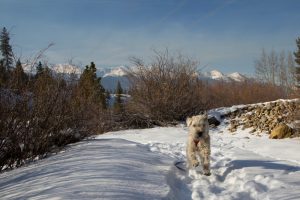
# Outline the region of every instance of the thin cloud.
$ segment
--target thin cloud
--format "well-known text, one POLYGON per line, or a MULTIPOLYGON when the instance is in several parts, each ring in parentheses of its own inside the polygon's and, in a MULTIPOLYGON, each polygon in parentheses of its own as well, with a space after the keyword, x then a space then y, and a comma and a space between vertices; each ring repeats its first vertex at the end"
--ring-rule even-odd
POLYGON ((188 0, 182 0, 175 8, 167 13, 166 14, 166 15, 159 19, 157 23, 153 26, 153 28, 158 27, 164 23, 169 18, 181 10, 184 6, 188 0))
POLYGON ((236 1, 234 0, 229 0, 222 2, 220 5, 209 11, 208 12, 207 14, 206 14, 202 17, 195 22, 198 23, 199 23, 203 21, 203 20, 214 16, 226 7, 234 3, 236 1))

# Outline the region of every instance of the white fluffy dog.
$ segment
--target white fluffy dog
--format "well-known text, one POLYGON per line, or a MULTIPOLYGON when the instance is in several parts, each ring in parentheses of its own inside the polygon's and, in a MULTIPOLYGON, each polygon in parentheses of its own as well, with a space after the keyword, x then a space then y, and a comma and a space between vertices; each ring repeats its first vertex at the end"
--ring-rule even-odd
POLYGON ((208 176, 211 174, 210 171, 210 145, 209 126, 207 113, 202 115, 199 115, 191 117, 192 118, 187 118, 186 122, 188 127, 189 127, 189 134, 187 146, 187 160, 188 168, 195 167, 199 165, 198 157, 200 157, 201 164, 203 168, 203 173, 208 176))

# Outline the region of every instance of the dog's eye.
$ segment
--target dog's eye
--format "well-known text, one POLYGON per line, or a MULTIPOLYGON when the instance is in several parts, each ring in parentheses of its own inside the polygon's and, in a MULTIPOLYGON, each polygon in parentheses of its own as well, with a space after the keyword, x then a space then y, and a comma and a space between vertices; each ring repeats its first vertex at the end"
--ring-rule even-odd
POLYGON ((196 127, 195 123, 194 125, 193 123, 193 127, 196 127))

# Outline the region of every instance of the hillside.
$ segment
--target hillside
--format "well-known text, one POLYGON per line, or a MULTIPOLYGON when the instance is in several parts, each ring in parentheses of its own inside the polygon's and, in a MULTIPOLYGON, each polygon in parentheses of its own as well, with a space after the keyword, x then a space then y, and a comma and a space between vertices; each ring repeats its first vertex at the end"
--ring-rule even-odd
MULTIPOLYGON (((0 199, 121 199, 244 199, 297 199, 300 194, 300 157, 295 153, 300 151, 299 138, 279 140, 269 140, 267 134, 259 136, 250 134, 251 128, 242 129, 238 128, 234 135, 228 130, 230 118, 225 118, 218 127, 210 129, 212 152, 211 159, 212 175, 208 177, 197 174, 195 170, 185 172, 175 167, 174 163, 178 161, 185 161, 185 149, 188 129, 184 124, 174 127, 157 128, 137 130, 130 130, 106 133, 69 146, 66 150, 47 158, 18 169, 0 174, 0 199)), ((215 110, 210 113, 215 116, 234 111, 245 105, 215 110)))

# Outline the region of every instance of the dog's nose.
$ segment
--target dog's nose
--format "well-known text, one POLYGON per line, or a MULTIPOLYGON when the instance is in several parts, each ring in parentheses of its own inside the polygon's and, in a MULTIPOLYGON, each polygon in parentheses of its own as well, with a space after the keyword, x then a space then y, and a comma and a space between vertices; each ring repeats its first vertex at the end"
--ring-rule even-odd
POLYGON ((201 137, 203 133, 204 132, 198 132, 198 136, 201 137))

